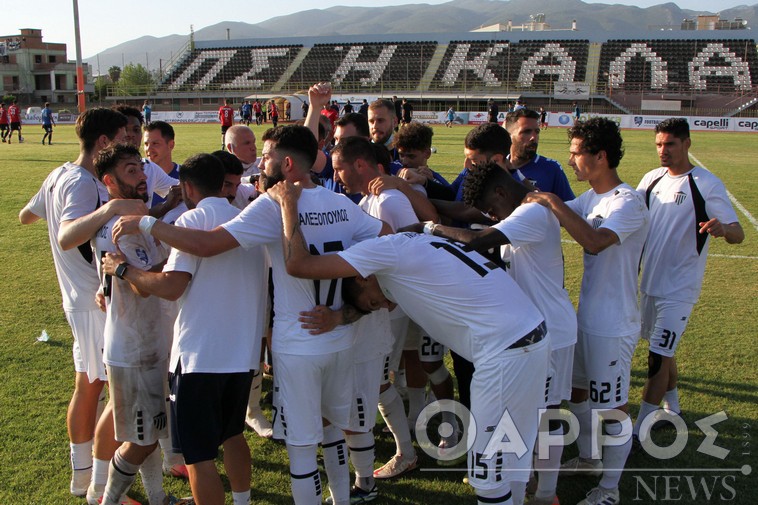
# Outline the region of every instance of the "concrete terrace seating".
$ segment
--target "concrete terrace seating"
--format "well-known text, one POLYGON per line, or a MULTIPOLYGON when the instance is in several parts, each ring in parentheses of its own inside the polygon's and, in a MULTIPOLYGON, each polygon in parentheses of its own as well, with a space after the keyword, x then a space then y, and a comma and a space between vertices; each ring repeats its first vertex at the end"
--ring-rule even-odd
POLYGON ((304 89, 314 82, 331 81, 335 89, 363 91, 379 90, 384 85, 399 90, 411 90, 416 88, 435 50, 436 42, 383 42, 378 43, 326 44, 315 44, 285 86, 291 89, 304 89))
POLYGON ((534 40, 514 42, 504 41, 471 41, 459 40, 450 43, 435 76, 431 88, 442 90, 503 90, 507 88, 526 89, 554 84, 565 84, 585 81, 589 40, 534 40))
POLYGON ((602 45, 598 77, 598 83, 604 83, 611 89, 626 91, 691 92, 742 92, 751 90, 758 66, 755 41, 747 39, 714 40, 611 40, 602 45))
POLYGON ((280 78, 303 45, 290 45, 288 46, 268 46, 196 49, 190 52, 186 58, 161 82, 160 89, 168 91, 194 91, 224 89, 268 89, 280 78))

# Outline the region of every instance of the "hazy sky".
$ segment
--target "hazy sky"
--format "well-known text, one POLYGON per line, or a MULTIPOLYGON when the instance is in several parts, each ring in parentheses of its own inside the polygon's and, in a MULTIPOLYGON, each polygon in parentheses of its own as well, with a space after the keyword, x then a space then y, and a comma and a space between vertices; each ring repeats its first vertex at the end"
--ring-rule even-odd
MULTIPOLYGON (((194 25, 195 30, 224 21, 240 21, 255 23, 274 17, 314 8, 326 8, 338 5, 362 6, 373 7, 387 5, 416 4, 441 4, 450 0, 324 0, 317 2, 310 0, 290 0, 275 3, 263 14, 245 13, 263 9, 250 9, 254 5, 260 5, 264 2, 251 2, 244 0, 222 0, 217 3, 198 0, 129 0, 117 3, 110 0, 78 0, 83 57, 87 58, 110 47, 143 35, 163 36, 174 34, 189 34, 189 25, 194 25)), ((0 35, 16 35, 20 28, 41 28, 45 42, 67 42, 69 58, 75 59, 73 16, 73 0, 4 0, 0 20, 0 35)), ((703 11, 714 9, 716 4, 722 9, 748 4, 753 5, 756 0, 673 0, 680 8, 703 11)), ((624 4, 645 7, 665 3, 665 0, 583 0, 588 3, 624 4)))

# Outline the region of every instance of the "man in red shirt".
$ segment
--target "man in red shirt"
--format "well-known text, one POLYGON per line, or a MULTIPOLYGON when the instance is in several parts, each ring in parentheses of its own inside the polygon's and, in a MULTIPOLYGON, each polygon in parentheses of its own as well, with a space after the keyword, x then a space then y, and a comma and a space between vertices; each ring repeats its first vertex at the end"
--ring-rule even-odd
POLYGON ((7 111, 5 108, 5 103, 0 101, 0 139, 1 137, 4 144, 6 142, 6 138, 9 134, 8 116, 7 111))
POLYGON ((224 105, 219 108, 218 115, 219 120, 221 124, 222 146, 222 150, 225 148, 224 143, 224 139, 226 131, 233 125, 234 119, 234 112, 233 108, 229 105, 228 100, 224 99, 224 105))
POLYGON ((276 128, 278 124, 278 117, 279 115, 278 108, 274 100, 271 100, 269 108, 269 112, 273 127, 276 128))
POLYGON ((7 141, 10 145, 13 131, 17 131, 18 135, 19 143, 23 142, 23 138, 21 135, 21 124, 20 109, 15 99, 12 103, 8 110, 8 122, 10 125, 10 130, 7 137, 7 141))
POLYGON ((257 125, 261 125, 263 121, 262 111, 262 107, 260 102, 257 98, 252 105, 256 123, 257 125))

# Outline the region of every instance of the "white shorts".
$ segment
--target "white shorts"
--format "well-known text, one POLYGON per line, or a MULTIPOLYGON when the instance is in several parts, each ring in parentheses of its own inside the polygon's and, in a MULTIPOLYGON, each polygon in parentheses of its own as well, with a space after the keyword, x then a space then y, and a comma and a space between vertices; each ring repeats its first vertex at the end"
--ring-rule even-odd
POLYGON ((162 360, 152 366, 130 367, 107 366, 109 381, 109 388, 113 410, 115 433, 116 440, 122 442, 130 442, 143 446, 149 446, 168 436, 167 410, 168 384, 168 360, 162 360))
POLYGON ((396 372, 399 370, 399 366, 404 348, 410 320, 407 316, 391 316, 391 329, 394 336, 392 351, 390 354, 390 370, 396 372))
POLYGON ((372 430, 375 425, 381 384, 389 381, 388 373, 389 361, 389 355, 358 363, 354 363, 353 368, 354 379, 353 400, 352 400, 350 421, 348 430, 362 433, 372 430))
POLYGON ((559 405, 564 400, 569 400, 571 395, 572 381, 572 372, 574 357, 574 344, 558 349, 551 349, 548 374, 545 389, 545 401, 546 405, 551 406, 559 405))
POLYGON ((445 345, 441 344, 429 336, 425 330, 421 329, 420 334, 418 349, 419 358, 422 363, 431 363, 443 361, 447 349, 445 345))
POLYGON ((641 299, 642 337, 649 341, 649 351, 662 356, 673 357, 689 320, 694 304, 651 296, 642 293, 641 299))
POLYGON ((592 409, 612 409, 626 404, 628 400, 632 357, 639 338, 639 334, 617 337, 603 337, 590 335, 578 329, 578 336, 574 357, 572 387, 589 391, 589 401, 592 409))
POLYGON ((292 355, 279 352, 273 353, 274 375, 274 438, 285 439, 288 444, 299 446, 318 444, 323 440, 322 417, 341 429, 348 429, 353 397, 353 354, 351 348, 339 352, 320 355, 292 355))
MULTIPOLYGON (((469 483, 476 489, 496 489, 506 482, 528 482, 532 463, 532 453, 537 436, 540 418, 540 409, 544 409, 544 380, 547 374, 549 358, 549 341, 546 337, 541 342, 517 349, 508 350, 484 363, 475 363, 475 370, 471 384, 471 411, 476 423, 476 432, 469 431, 467 435, 469 444, 468 467, 469 483), (520 453, 508 449, 497 451, 498 447, 502 447, 503 432, 499 430, 506 426, 515 426, 523 449, 520 453), (486 449, 492 438, 492 457, 485 460, 486 449), (513 423, 504 422, 506 411, 513 423)), ((505 434, 514 435, 511 430, 505 434)))
POLYGON ((105 365, 103 359, 105 313, 99 310, 79 311, 69 311, 65 311, 66 318, 72 330, 74 341, 72 351, 76 373, 86 373, 90 382, 97 380, 107 381, 105 365))

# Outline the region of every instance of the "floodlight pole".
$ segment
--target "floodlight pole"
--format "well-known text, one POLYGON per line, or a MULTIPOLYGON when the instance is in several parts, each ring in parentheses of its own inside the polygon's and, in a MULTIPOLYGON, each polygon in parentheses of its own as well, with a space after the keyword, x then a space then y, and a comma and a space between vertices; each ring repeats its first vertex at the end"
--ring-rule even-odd
POLYGON ((73 0, 74 24, 75 37, 76 57, 77 87, 77 96, 78 110, 80 114, 85 112, 86 109, 84 87, 84 71, 82 61, 81 43, 79 23, 78 0, 73 0))

